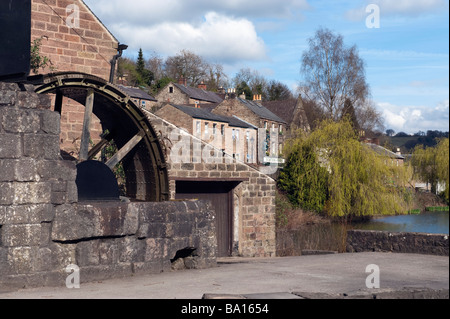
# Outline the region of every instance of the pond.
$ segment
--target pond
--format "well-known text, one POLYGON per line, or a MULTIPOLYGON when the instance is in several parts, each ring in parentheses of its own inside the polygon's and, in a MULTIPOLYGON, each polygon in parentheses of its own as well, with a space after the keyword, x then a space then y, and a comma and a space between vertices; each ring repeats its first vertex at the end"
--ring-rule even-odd
POLYGON ((416 215, 392 216, 372 219, 368 222, 349 225, 345 225, 333 223, 304 226, 300 229, 296 230, 285 230, 281 229, 277 231, 277 252, 278 256, 300 256, 302 250, 327 250, 344 252, 346 248, 346 232, 351 229, 374 230, 396 232, 414 232, 440 234, 449 234, 449 212, 429 212, 416 215))
POLYGON ((417 215, 412 215, 392 216, 374 219, 369 222, 354 225, 354 229, 387 231, 394 232, 414 232, 436 234, 449 234, 449 212, 427 212, 417 215))

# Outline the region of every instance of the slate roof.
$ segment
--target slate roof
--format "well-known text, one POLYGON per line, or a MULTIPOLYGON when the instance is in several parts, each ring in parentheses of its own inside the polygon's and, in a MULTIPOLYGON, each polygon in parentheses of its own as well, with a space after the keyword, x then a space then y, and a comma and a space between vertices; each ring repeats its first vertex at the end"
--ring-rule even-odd
POLYGON ((136 98, 142 100, 147 100, 155 102, 157 102, 157 100, 153 97, 147 93, 142 90, 138 88, 125 86, 121 85, 117 85, 119 88, 121 90, 128 95, 133 98, 136 98))
POLYGON ((364 144, 367 145, 369 147, 378 154, 382 156, 384 156, 395 159, 404 159, 406 158, 401 155, 397 154, 381 146, 375 144, 369 143, 364 144))
POLYGON ((254 128, 252 125, 234 117, 230 117, 214 114, 204 109, 187 106, 169 104, 173 107, 196 119, 209 120, 218 122, 227 123, 231 126, 235 127, 248 128, 254 128))
POLYGON ((187 87, 183 85, 176 83, 172 84, 176 87, 191 98, 196 100, 214 103, 219 103, 223 102, 223 100, 219 95, 215 93, 210 91, 206 91, 202 89, 197 88, 187 87))
POLYGON ((278 116, 262 105, 262 104, 255 101, 251 101, 240 98, 237 98, 238 102, 239 101, 252 111, 254 113, 260 117, 269 120, 281 123, 287 124, 287 122, 278 116))
POLYGON ((292 99, 288 99, 290 100, 271 101, 263 102, 262 104, 273 113, 285 121, 285 122, 290 123, 294 118, 294 113, 297 106, 298 100, 292 99))

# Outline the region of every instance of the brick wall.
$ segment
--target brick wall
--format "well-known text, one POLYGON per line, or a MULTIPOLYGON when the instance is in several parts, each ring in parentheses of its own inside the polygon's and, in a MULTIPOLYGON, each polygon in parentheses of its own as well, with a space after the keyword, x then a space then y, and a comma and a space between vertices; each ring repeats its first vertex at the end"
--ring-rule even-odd
MULTIPOLYGON (((111 67, 110 61, 117 52, 118 42, 113 36, 81 0, 32 0, 32 13, 31 17, 32 23, 31 35, 32 41, 42 37, 41 55, 47 56, 51 61, 51 68, 49 67, 39 70, 40 75, 55 72, 81 72, 94 75, 108 80, 111 67), (69 5, 77 5, 68 9, 69 5)), ((61 148, 70 154, 76 156, 78 151, 84 114, 84 107, 71 100, 64 98, 63 105, 63 113, 61 119, 61 148)), ((94 142, 98 141, 102 130, 98 119, 94 117, 91 135, 94 142)))
MULTIPOLYGON (((82 1, 78 0, 32 0, 32 27, 31 34, 32 40, 43 37, 42 42, 41 53, 49 57, 53 64, 57 72, 72 71, 87 73, 98 76, 105 79, 109 79, 110 67, 111 58, 117 53, 118 42, 113 36, 102 24, 82 1), (76 13, 74 10, 66 11, 67 7, 74 4, 79 7, 79 26, 77 29, 78 24, 72 23, 72 17, 76 13), (68 27, 73 24, 75 27, 68 27)), ((42 74, 49 73, 50 69, 46 68, 40 72, 42 74)))

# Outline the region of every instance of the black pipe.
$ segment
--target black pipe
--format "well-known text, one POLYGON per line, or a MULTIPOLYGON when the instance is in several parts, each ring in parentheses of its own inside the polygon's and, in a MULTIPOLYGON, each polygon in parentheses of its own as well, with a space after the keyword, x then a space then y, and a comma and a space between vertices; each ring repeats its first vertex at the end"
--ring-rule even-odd
POLYGON ((123 44, 119 44, 118 49, 118 54, 114 56, 112 60, 111 61, 111 67, 109 83, 114 84, 114 79, 116 66, 117 60, 122 56, 124 49, 125 51, 128 47, 127 45, 123 44))

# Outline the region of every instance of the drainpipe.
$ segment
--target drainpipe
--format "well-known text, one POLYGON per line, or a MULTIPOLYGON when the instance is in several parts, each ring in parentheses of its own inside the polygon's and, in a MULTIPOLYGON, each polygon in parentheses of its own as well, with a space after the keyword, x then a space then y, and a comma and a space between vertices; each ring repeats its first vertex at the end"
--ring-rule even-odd
POLYGON ((117 61, 122 55, 123 51, 127 49, 128 47, 128 45, 123 44, 119 44, 118 47, 118 54, 114 56, 112 60, 111 61, 111 67, 109 83, 114 84, 114 80, 115 72, 117 61))

